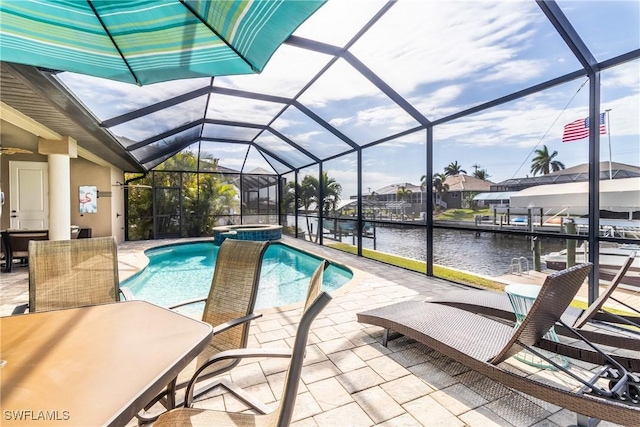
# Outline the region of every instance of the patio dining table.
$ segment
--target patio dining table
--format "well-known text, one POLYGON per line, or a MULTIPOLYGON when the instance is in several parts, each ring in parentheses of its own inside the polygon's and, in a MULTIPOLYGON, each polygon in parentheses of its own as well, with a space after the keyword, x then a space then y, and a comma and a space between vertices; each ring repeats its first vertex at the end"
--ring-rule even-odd
POLYGON ((0 425, 122 426, 133 419, 139 410, 166 387, 171 385, 177 375, 204 347, 213 332, 209 325, 144 301, 128 301, 108 304, 4 317, 0 317, 0 425))

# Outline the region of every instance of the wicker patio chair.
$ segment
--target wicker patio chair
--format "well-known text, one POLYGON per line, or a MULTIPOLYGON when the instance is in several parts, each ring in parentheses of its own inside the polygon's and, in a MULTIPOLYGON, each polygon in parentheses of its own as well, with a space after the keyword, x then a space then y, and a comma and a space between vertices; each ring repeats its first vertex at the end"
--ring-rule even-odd
MULTIPOLYGON (((640 352, 640 314, 637 308, 632 307, 611 296, 629 269, 635 258, 635 253, 631 253, 627 258, 614 277, 600 294, 598 298, 585 309, 569 306, 562 315, 561 320, 574 328, 579 328, 581 334, 591 341, 595 343, 615 348, 622 348, 636 352, 640 352), (626 307, 630 313, 634 312, 639 314, 622 316, 602 309, 607 300, 613 300, 626 307), (584 328, 588 323, 598 328, 584 328)), ((516 320, 512 305, 506 293, 502 292, 486 290, 453 290, 428 302, 447 305, 476 313, 512 321, 516 320)), ((605 361, 597 354, 581 347, 576 347, 568 343, 555 343, 545 339, 541 343, 541 347, 570 357, 601 364, 605 361)), ((617 357, 618 361, 630 369, 640 372, 640 353, 635 357, 617 357)), ((573 337, 572 331, 559 325, 555 329, 558 334, 573 337)))
POLYGON ((90 305, 119 301, 123 299, 133 299, 131 292, 125 288, 120 288, 118 272, 117 247, 114 237, 101 237, 101 238, 52 241, 46 240, 31 240, 28 247, 29 259, 29 304, 19 306, 14 310, 14 314, 26 311, 37 312, 90 305))
POLYGON ((215 426, 219 425, 230 426, 273 426, 282 427, 289 426, 291 422, 304 359, 306 344, 311 324, 316 317, 331 300, 329 293, 321 292, 322 273, 327 264, 324 260, 314 273, 310 282, 304 310, 298 326, 293 348, 292 350, 263 348, 231 350, 220 353, 211 358, 210 363, 217 363, 222 360, 240 360, 248 358, 281 357, 290 357, 291 361, 286 376, 282 395, 277 408, 272 412, 265 415, 260 409, 253 407, 261 414, 233 413, 192 408, 193 398, 192 389, 203 368, 196 372, 187 389, 184 408, 178 408, 161 415, 153 427, 196 426, 215 426))
MULTIPOLYGON (((502 362, 524 349, 532 352, 541 358, 545 356, 533 347, 560 318, 585 280, 591 268, 591 264, 581 264, 548 276, 529 312, 517 329, 496 320, 450 306, 420 301, 406 301, 357 314, 359 322, 385 327, 384 339, 390 329, 413 339, 490 378, 520 392, 565 408, 582 415, 578 421, 584 421, 584 417, 593 417, 625 425, 638 425, 640 421, 640 407, 638 403, 639 379, 612 360, 593 378, 587 381, 555 363, 556 368, 583 385, 578 391, 561 388, 545 380, 539 380, 502 362), (610 381, 608 389, 597 382, 601 380, 610 381)), ((553 360, 546 358, 549 363, 554 364, 553 360)))
MULTIPOLYGON (((205 302, 204 312, 201 320, 213 326, 213 335, 210 342, 197 358, 180 373, 173 384, 147 404, 142 412, 136 415, 140 423, 153 422, 159 415, 156 404, 160 403, 163 407, 162 411, 176 407, 176 392, 185 388, 196 371, 214 355, 223 351, 244 348, 247 344, 250 322, 262 315, 254 312, 263 257, 270 242, 246 241, 226 239, 219 248, 216 260, 214 273, 208 297, 182 302, 169 308, 174 309, 188 305, 205 302)), ((201 382, 229 371, 238 364, 240 360, 223 360, 217 363, 208 365, 198 380, 201 382)), ((205 391, 219 385, 214 382, 206 384, 205 391)))

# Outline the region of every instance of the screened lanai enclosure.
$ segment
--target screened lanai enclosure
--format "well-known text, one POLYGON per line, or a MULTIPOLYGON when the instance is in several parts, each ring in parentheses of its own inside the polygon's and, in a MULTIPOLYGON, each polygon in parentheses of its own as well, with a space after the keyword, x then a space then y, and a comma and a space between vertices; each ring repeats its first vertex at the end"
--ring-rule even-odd
POLYGON ((329 0, 279 47, 260 74, 179 80, 139 86, 65 72, 49 75, 61 83, 130 154, 145 172, 129 171, 125 183, 128 240, 211 235, 215 225, 260 223, 281 224, 287 235, 450 279, 443 267, 484 277, 549 268, 547 257, 568 248, 596 264, 590 283, 614 269, 603 249, 640 246, 640 36, 640 1, 463 1, 385 0, 351 1, 329 0), (570 198, 538 198, 520 207, 509 204, 511 194, 534 189, 541 195, 563 192, 566 184, 573 184, 570 198), (607 197, 615 189, 628 189, 616 198, 607 197))

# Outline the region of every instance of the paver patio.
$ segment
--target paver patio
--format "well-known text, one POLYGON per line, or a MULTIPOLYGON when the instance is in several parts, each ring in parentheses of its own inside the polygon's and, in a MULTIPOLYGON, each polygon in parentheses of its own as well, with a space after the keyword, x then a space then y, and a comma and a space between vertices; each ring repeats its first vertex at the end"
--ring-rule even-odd
MULTIPOLYGON (((417 298, 426 299, 462 286, 291 238, 284 238, 285 242, 348 266, 354 270, 354 279, 343 288, 333 292, 333 300, 314 322, 311 332, 292 425, 301 426, 564 426, 575 424, 577 415, 552 404, 531 398, 484 377, 412 340, 402 337, 390 341, 387 349, 381 345, 382 329, 356 322, 356 312, 407 299, 417 298)), ((247 360, 230 372, 230 379, 272 406, 281 394, 287 360, 247 360)), ((299 305, 260 310, 265 315, 252 324, 249 347, 290 347, 301 312, 299 305)), ((0 315, 9 315, 16 305, 28 301, 28 284, 26 267, 15 267, 13 273, 2 273, 0 315)), ((170 241, 125 242, 118 246, 121 280, 131 275, 146 263, 141 249, 170 241)), ((232 411, 248 410, 246 405, 225 393, 213 391, 197 403, 199 407, 232 411)), ((523 364, 512 358, 509 362, 517 369, 532 373, 539 370, 523 364)), ((550 380, 559 381, 558 374, 545 371, 550 380)), ((585 363, 577 362, 584 369, 592 368, 585 363)), ((615 425, 602 421, 601 426, 615 425)))

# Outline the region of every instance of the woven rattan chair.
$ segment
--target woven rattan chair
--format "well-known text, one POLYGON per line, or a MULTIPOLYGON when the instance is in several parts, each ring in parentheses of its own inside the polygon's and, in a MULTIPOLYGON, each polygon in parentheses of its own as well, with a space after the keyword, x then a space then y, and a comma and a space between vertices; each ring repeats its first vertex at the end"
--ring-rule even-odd
MULTIPOLYGON (((615 348, 622 348, 636 352, 640 352, 640 312, 635 308, 625 304, 611 296, 629 269, 635 258, 635 252, 629 255, 614 277, 591 305, 584 310, 576 307, 568 307, 562 315, 562 321, 575 328, 580 328, 580 333, 589 340, 595 343, 615 348), (626 307, 631 312, 637 312, 638 316, 630 315, 622 316, 606 311, 603 307, 607 300, 613 300, 626 307), (599 328, 582 328, 586 325, 592 323, 599 328), (632 328, 620 328, 626 325, 632 328)), ((455 290, 446 293, 441 297, 430 299, 429 302, 447 305, 480 314, 501 318, 515 322, 515 316, 512 305, 506 293, 502 292, 486 290, 455 290)), ((601 364, 605 362, 597 352, 590 351, 582 346, 576 347, 569 342, 565 343, 558 343, 544 339, 540 347, 571 357, 594 363, 601 364)), ((640 372, 640 353, 635 358, 628 351, 626 356, 615 356, 619 362, 629 369, 640 372)), ((557 333, 567 336, 573 337, 572 331, 561 326, 555 328, 557 333)))
POLYGON ((90 239, 79 239, 55 241, 41 240, 33 240, 29 242, 29 305, 21 305, 14 310, 14 314, 26 311, 37 312, 106 303, 118 301, 122 299, 133 299, 133 296, 128 289, 119 287, 117 251, 116 241, 112 236, 90 239))
MULTIPOLYGON (((152 408, 159 402, 166 410, 176 407, 176 393, 185 388, 196 371, 201 367, 214 355, 223 351, 246 347, 249 331, 250 321, 262 316, 254 312, 263 257, 270 242, 245 241, 226 239, 221 245, 217 255, 212 283, 207 297, 183 302, 169 308, 174 309, 192 304, 206 302, 201 320, 213 326, 213 335, 210 342, 194 361, 183 370, 165 392, 157 396, 145 406, 145 410, 137 415, 139 422, 147 423, 155 420, 159 413, 152 408)), ((208 365, 199 378, 200 382, 229 371, 238 364, 240 360, 223 360, 217 363, 208 365)), ((206 391, 218 384, 215 382, 204 385, 206 391)))
POLYGON ((226 412, 191 408, 193 386, 203 368, 197 372, 187 389, 185 404, 184 408, 175 409, 160 416, 153 427, 196 426, 270 426, 285 427, 291 423, 304 357, 306 345, 310 327, 315 318, 332 299, 326 292, 321 292, 322 273, 327 264, 324 260, 312 276, 307 294, 304 311, 298 326, 293 349, 288 351, 283 349, 270 349, 264 348, 231 350, 217 354, 211 359, 210 363, 217 363, 222 360, 240 360, 248 358, 281 357, 290 357, 291 361, 286 375, 283 392, 277 408, 269 414, 230 413, 226 412))
POLYGON ((540 381, 502 362, 524 349, 534 352, 538 357, 545 357, 533 347, 560 318, 585 280, 591 268, 591 264, 582 264, 548 276, 529 312, 517 329, 496 320, 450 306, 419 301, 407 301, 359 313, 358 321, 401 333, 508 387, 589 417, 599 418, 624 425, 638 425, 640 421, 640 407, 633 396, 639 389, 638 378, 613 361, 591 380, 586 381, 560 366, 555 367, 584 385, 579 391, 564 389, 544 380, 540 381), (611 381, 611 389, 606 389, 595 383, 601 376, 606 378, 610 375, 616 379, 611 381))

